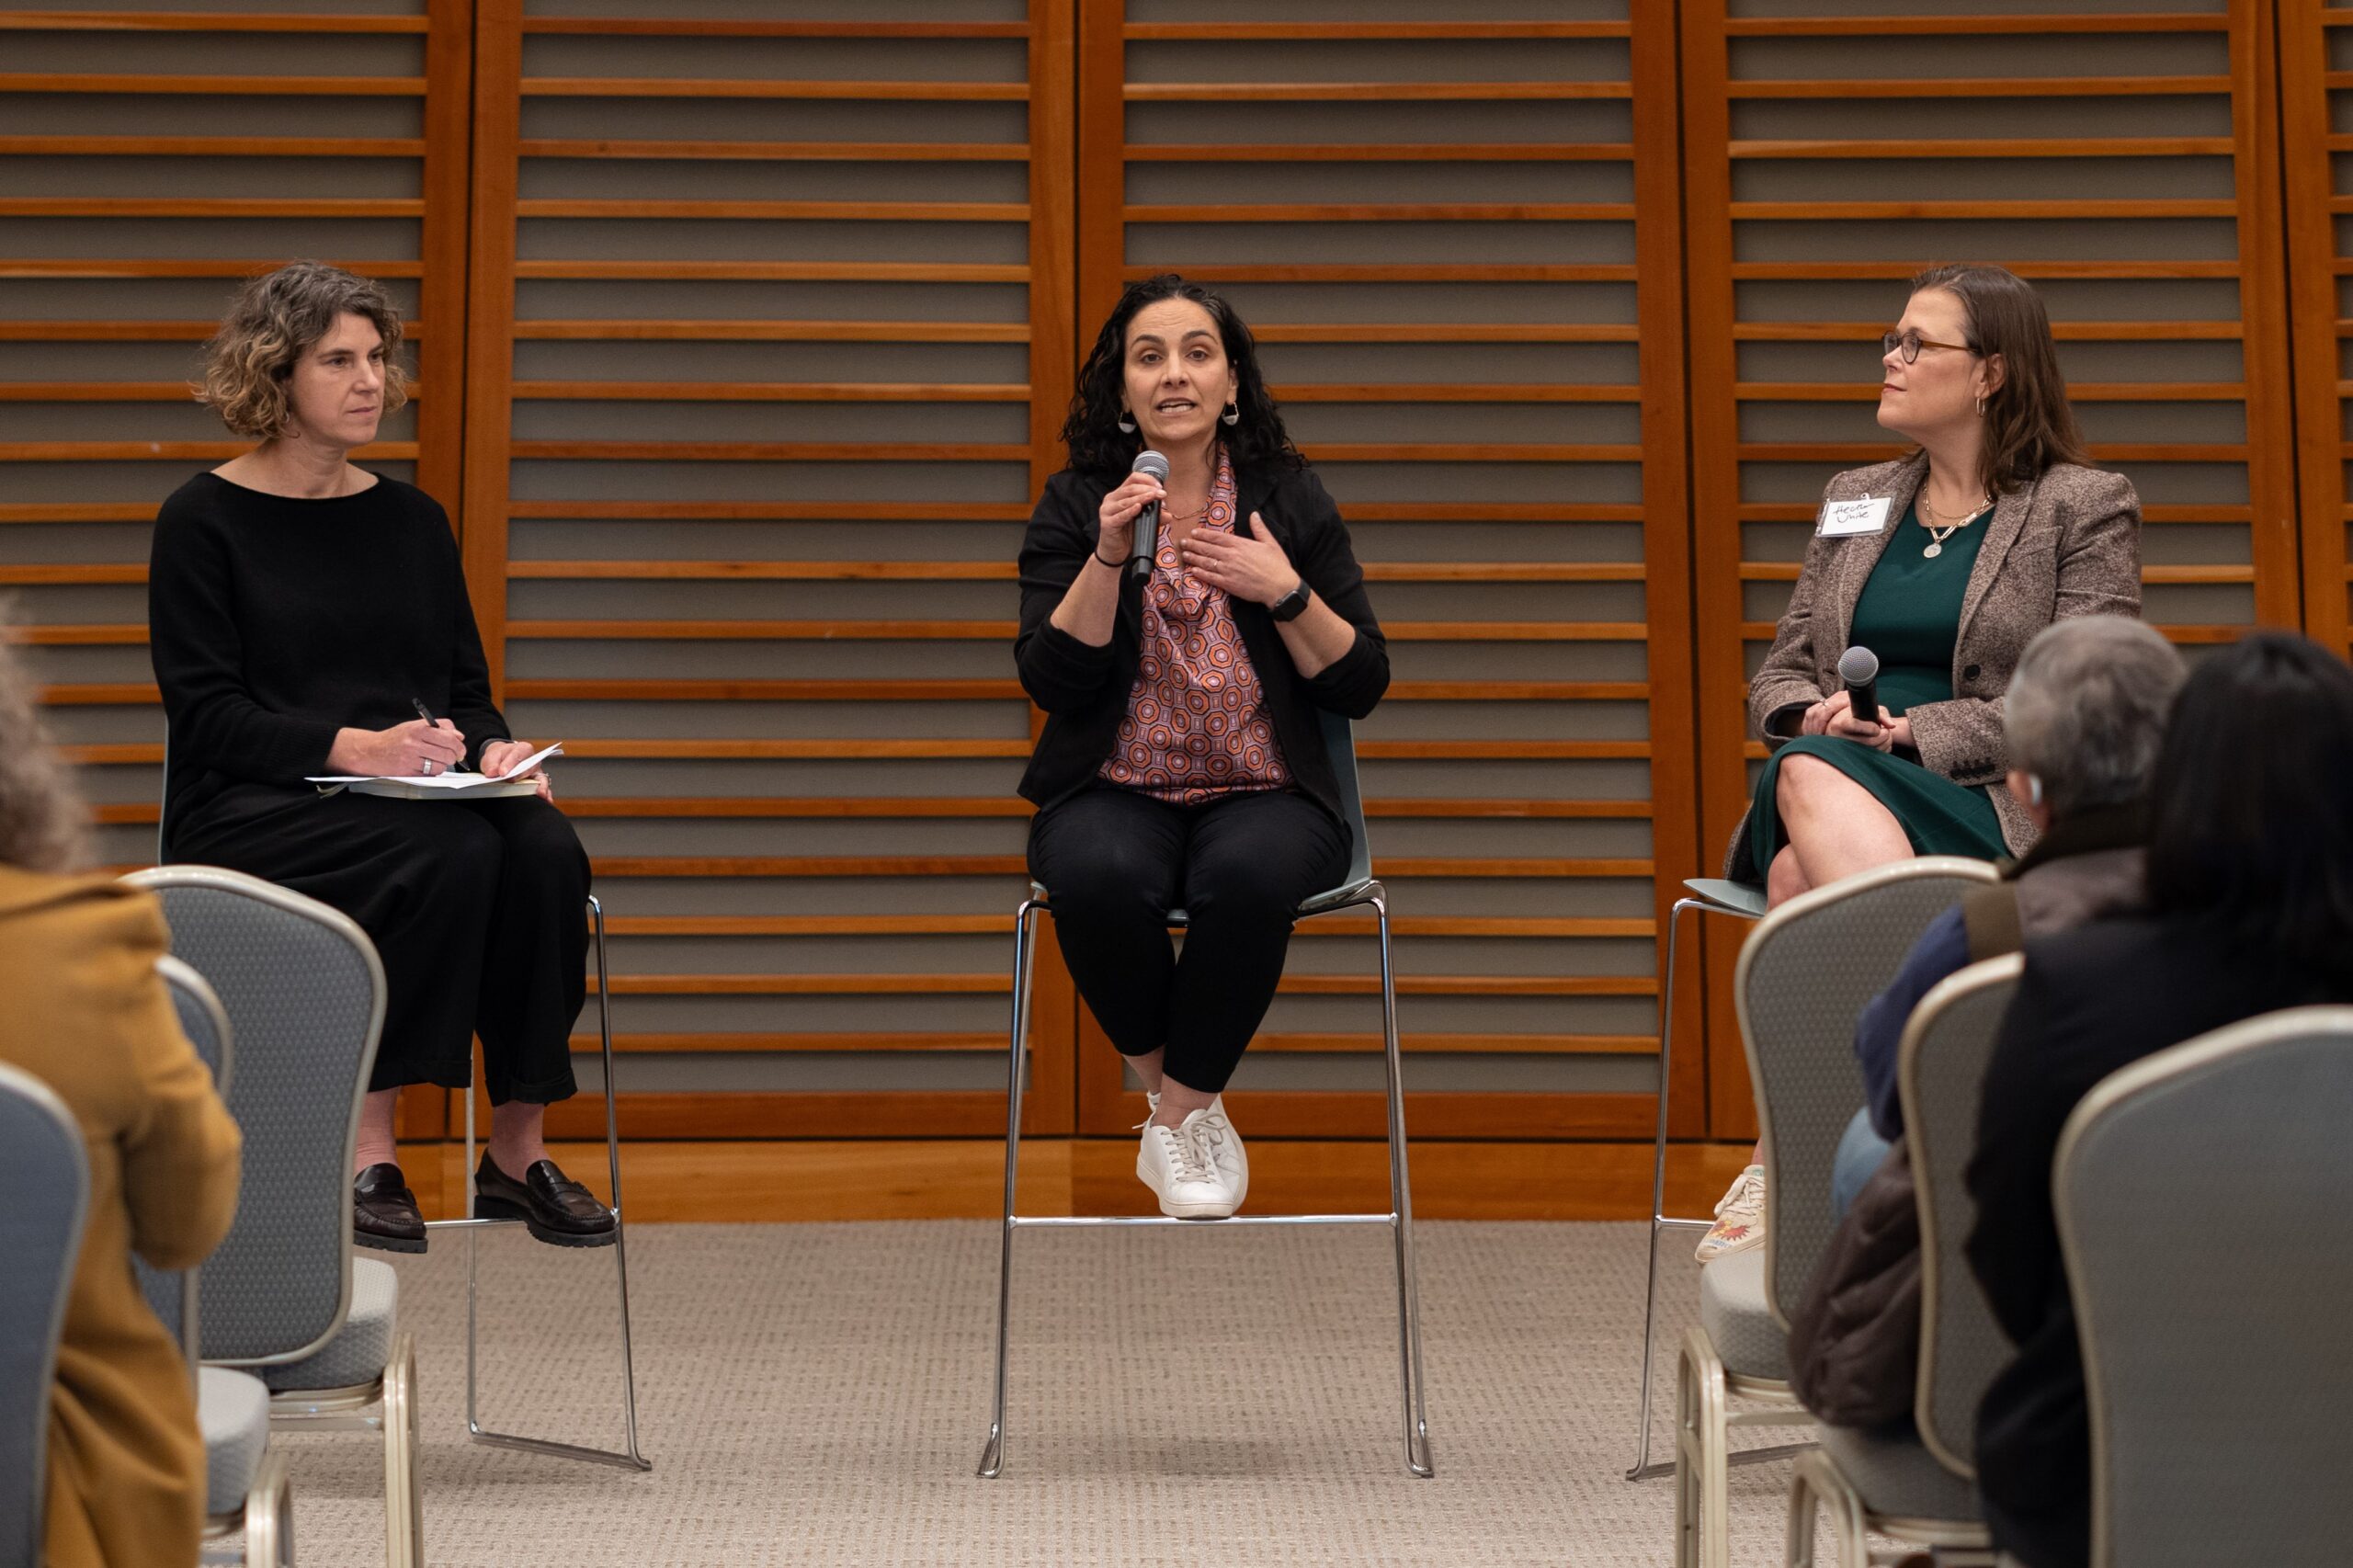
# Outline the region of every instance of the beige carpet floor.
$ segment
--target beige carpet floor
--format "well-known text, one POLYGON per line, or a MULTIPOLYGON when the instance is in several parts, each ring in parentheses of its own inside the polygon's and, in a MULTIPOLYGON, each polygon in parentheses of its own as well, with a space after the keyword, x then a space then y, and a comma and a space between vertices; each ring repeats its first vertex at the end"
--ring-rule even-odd
MULTIPOLYGON (((632 1227, 642 1438, 655 1469, 637 1475, 470 1444, 463 1425, 464 1244, 438 1236, 428 1256, 400 1260, 403 1319, 419 1342, 427 1562, 460 1568, 714 1568, 762 1564, 1660 1564, 1671 1562, 1672 1478, 1624 1482, 1633 1443, 1643 1227, 1631 1224, 1435 1223, 1419 1226, 1435 1480, 1404 1471, 1387 1233, 1240 1230, 1023 1233, 1018 1242, 1006 1467, 995 1483, 972 1474, 988 1421, 997 1230, 991 1222, 632 1227)), ((484 1423, 601 1445, 621 1436, 609 1254, 559 1251, 506 1231, 483 1238, 484 1423)), ((289 1437, 301 1562, 338 1567, 382 1562, 381 1450, 369 1434, 310 1433, 289 1437)), ((1787 1461, 1733 1471, 1733 1563, 1779 1563, 1787 1461)), ((1697 1288, 1688 1243, 1671 1239, 1663 1273, 1661 1345, 1678 1335, 1697 1288)), ((1671 1412, 1672 1354, 1661 1363, 1657 1438, 1671 1412)))

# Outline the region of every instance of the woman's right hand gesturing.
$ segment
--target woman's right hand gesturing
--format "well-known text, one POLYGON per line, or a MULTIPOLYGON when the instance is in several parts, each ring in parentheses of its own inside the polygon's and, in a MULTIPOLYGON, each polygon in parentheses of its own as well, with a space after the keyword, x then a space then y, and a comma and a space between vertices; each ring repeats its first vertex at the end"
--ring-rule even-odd
POLYGON ((1161 481, 1148 473, 1131 472, 1126 481, 1105 496, 1098 512, 1099 532, 1095 553, 1108 563, 1124 562, 1132 548, 1134 524, 1144 505, 1165 501, 1165 492, 1161 481))
POLYGON ((421 719, 409 721, 379 732, 347 727, 339 731, 326 760, 330 771, 349 776, 434 776, 444 773, 464 757, 467 743, 451 721, 445 719, 429 723, 421 719))

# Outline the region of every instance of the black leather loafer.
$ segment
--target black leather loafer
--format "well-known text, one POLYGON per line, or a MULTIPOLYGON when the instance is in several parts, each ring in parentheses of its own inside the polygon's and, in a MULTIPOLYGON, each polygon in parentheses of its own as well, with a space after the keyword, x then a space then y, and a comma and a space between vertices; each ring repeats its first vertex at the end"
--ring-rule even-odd
POLYGON ((399 1253, 421 1254, 426 1251, 426 1231, 412 1191, 407 1187, 398 1165, 380 1162, 362 1170, 354 1180, 354 1243, 358 1245, 399 1253))
POLYGON ((585 1187, 568 1178, 551 1160, 535 1161, 519 1183, 498 1167, 485 1150, 475 1176, 475 1217, 521 1221, 535 1239, 555 1245, 587 1247, 609 1245, 615 1241, 616 1222, 613 1213, 597 1201, 585 1187))

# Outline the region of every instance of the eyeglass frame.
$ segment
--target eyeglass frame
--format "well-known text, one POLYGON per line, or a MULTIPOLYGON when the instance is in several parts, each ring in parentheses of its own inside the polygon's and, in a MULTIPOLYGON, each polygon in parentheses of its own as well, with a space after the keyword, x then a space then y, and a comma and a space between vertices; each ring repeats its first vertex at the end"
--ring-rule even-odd
POLYGON ((1921 348, 1936 348, 1958 351, 1977 355, 1981 352, 1972 345, 1946 343, 1924 338, 1915 328, 1900 332, 1891 329, 1881 334, 1882 355, 1900 352, 1908 343, 1910 351, 1903 354, 1903 362, 1907 365, 1915 364, 1921 348))

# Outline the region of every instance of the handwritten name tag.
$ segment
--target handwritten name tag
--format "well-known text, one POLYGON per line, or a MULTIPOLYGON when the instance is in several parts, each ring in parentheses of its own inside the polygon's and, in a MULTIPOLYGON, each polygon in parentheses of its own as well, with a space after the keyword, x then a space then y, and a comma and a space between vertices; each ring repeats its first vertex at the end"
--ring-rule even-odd
POLYGON ((1865 497, 1857 500, 1826 502, 1821 512, 1817 531, 1822 537, 1838 537, 1881 532, 1885 529, 1893 497, 1865 497))

